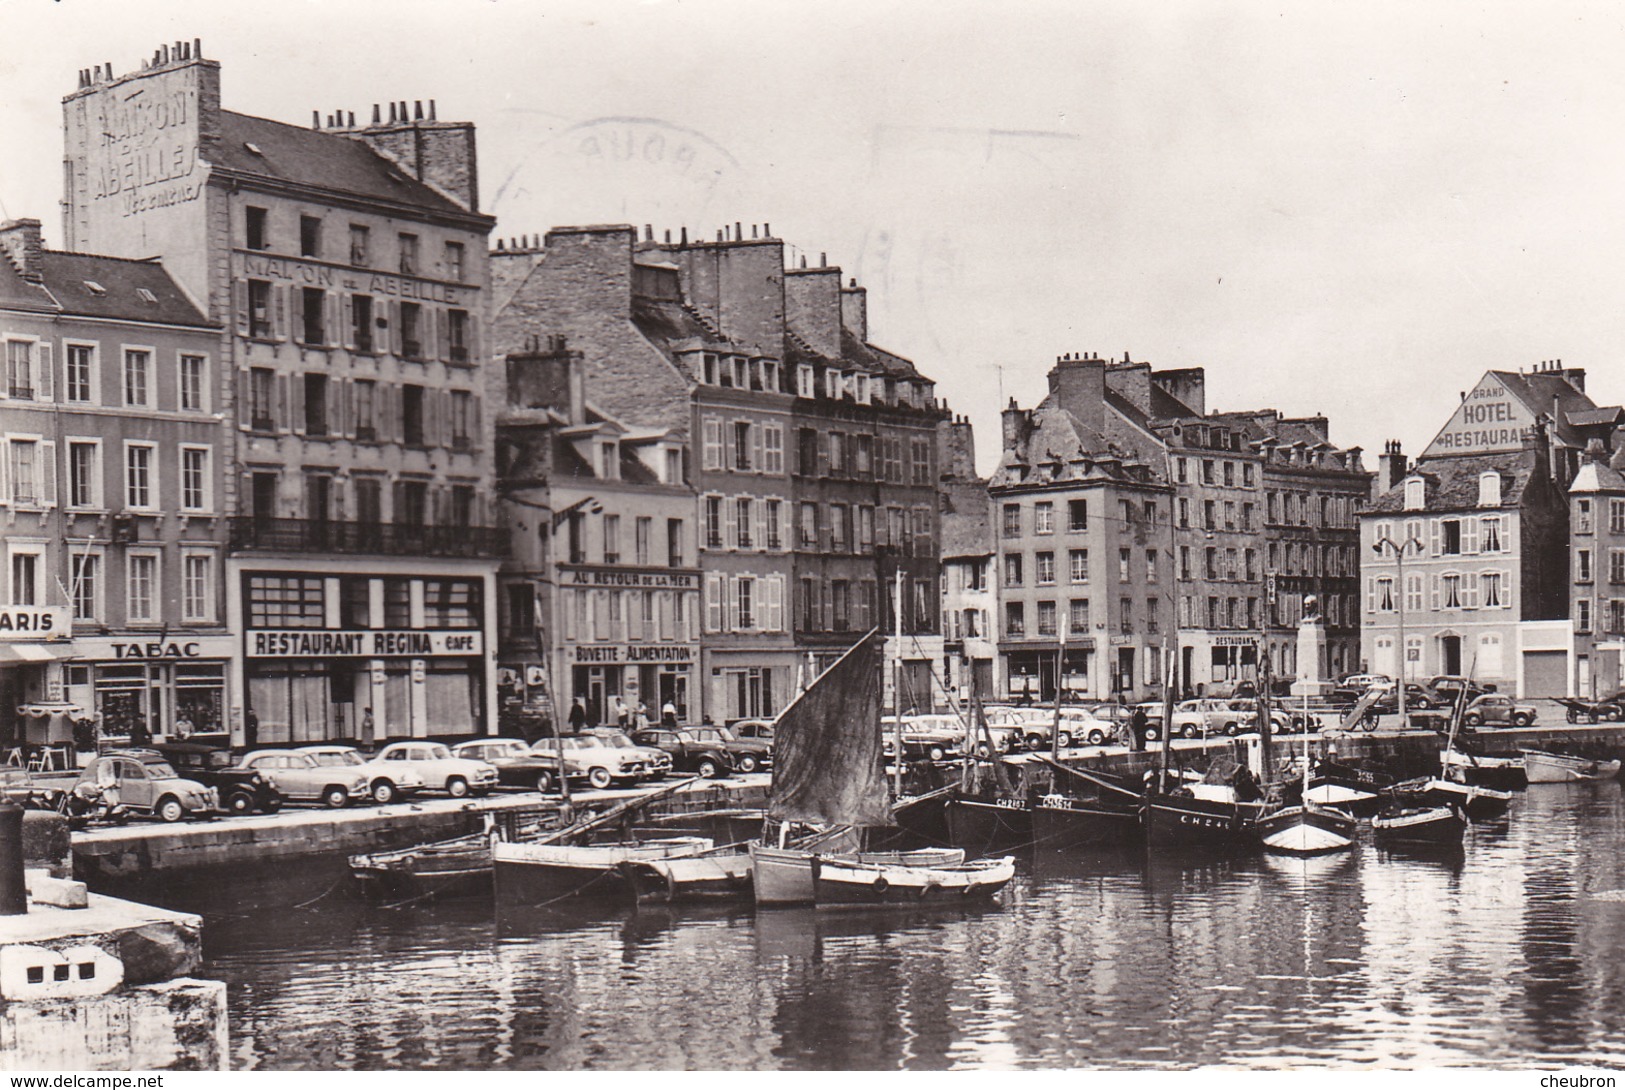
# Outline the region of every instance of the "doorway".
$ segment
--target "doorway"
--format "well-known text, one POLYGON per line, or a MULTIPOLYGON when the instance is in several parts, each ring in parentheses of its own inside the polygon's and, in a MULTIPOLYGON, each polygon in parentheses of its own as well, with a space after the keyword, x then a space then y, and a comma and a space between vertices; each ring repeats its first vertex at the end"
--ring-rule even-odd
POLYGON ((1463 672, 1461 668, 1462 656, 1462 642, 1461 637, 1453 635, 1445 635, 1440 637, 1442 673, 1448 675, 1459 675, 1463 672))

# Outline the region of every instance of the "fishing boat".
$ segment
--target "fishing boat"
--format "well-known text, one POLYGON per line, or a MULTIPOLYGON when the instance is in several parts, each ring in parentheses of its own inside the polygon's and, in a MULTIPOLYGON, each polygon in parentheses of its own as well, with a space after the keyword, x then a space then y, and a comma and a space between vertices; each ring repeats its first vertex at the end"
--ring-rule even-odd
POLYGON ((753 872, 752 857, 739 847, 731 845, 693 855, 623 861, 617 867, 638 903, 677 903, 693 901, 736 900, 750 897, 753 872))
POLYGON ((1513 790, 1527 785, 1526 763, 1523 755, 1491 755, 1482 753, 1462 743, 1447 746, 1440 754, 1441 767, 1445 775, 1460 782, 1502 790, 1513 790))
POLYGON ((543 843, 495 841, 492 846, 495 888, 498 900, 509 905, 542 903, 566 897, 598 897, 625 896, 628 889, 625 874, 620 868, 623 863, 699 855, 716 847, 710 838, 683 836, 640 841, 627 841, 597 844, 543 843))
POLYGON ((1391 797, 1402 806, 1432 807, 1454 805, 1461 809, 1470 821, 1490 820, 1505 813, 1512 798, 1512 793, 1458 782, 1454 780, 1424 777, 1396 784, 1390 791, 1391 797))
POLYGON ((1528 782, 1534 784, 1577 782, 1599 782, 1617 778, 1622 763, 1618 759, 1600 760, 1574 755, 1525 748, 1521 751, 1528 782))
POLYGON ((813 856, 812 869, 817 908, 851 908, 883 905, 912 907, 937 904, 959 904, 989 898, 1004 888, 1014 877, 1014 857, 977 861, 956 866, 922 867, 813 856))
POLYGON ((1314 762, 1302 797, 1320 805, 1335 807, 1358 817, 1373 813, 1382 808, 1388 801, 1382 792, 1396 781, 1393 776, 1351 764, 1319 759, 1314 762))
POLYGON ((1454 803, 1441 806, 1414 806, 1394 805, 1373 817, 1371 822, 1376 842, 1383 846, 1404 845, 1460 846, 1468 822, 1465 814, 1454 803))
MULTIPOLYGON (((1309 750, 1309 734, 1306 730, 1304 735, 1299 798, 1297 804, 1284 806, 1261 815, 1254 827, 1260 843, 1268 851, 1299 855, 1315 855, 1351 849, 1355 841, 1357 824, 1352 814, 1311 799, 1311 762, 1309 750)), ((1307 720, 1307 702, 1304 711, 1307 720)))
POLYGON ((491 830, 500 823, 512 840, 535 840, 560 827, 555 809, 550 807, 507 811, 499 815, 488 815, 483 831, 388 851, 355 854, 348 858, 350 871, 364 895, 373 900, 398 901, 489 894, 492 885, 491 830))
POLYGON ((982 852, 1029 844, 1034 838, 1032 809, 1024 800, 1000 795, 983 797, 969 796, 954 797, 947 803, 946 814, 950 844, 982 852))
POLYGON ((1138 836, 1141 828, 1141 804, 1094 797, 1081 797, 1065 794, 1049 794, 1040 797, 1031 809, 1034 846, 1055 850, 1090 845, 1125 843, 1138 836))

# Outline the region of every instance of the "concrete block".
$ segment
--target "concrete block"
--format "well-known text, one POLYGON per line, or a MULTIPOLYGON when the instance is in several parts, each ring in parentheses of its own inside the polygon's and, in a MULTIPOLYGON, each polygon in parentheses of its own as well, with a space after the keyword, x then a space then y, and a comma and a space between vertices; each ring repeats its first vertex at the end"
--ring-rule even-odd
POLYGON ((37 905, 68 909, 80 909, 88 907, 88 891, 85 883, 51 876, 46 871, 32 868, 25 871, 28 895, 31 902, 37 905))
POLYGON ((0 1071, 57 1071, 226 1070, 229 1062, 225 983, 183 978, 97 996, 5 1004, 0 1010, 0 1071))
POLYGON ((123 963, 95 945, 80 945, 58 950, 31 944, 12 944, 0 947, 0 999, 9 1002, 26 1002, 83 997, 105 994, 119 987, 124 981, 123 963))

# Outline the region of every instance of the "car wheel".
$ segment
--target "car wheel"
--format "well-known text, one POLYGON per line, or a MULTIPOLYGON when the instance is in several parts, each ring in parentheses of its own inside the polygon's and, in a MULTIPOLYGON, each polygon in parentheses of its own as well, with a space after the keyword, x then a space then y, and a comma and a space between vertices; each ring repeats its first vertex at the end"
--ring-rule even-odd
POLYGON ((1160 727, 1147 727, 1142 734, 1146 742, 1155 742, 1161 739, 1160 727))
POLYGON ((1467 713, 1463 719, 1463 723, 1469 727, 1476 727, 1482 725, 1484 721, 1482 715, 1475 713, 1467 713))
POLYGON ((1028 748, 1033 750, 1037 750, 1044 747, 1046 740, 1043 736, 1037 733, 1030 733, 1025 736, 1028 748))
POLYGON ((536 783, 536 790, 541 793, 545 794, 552 793, 555 789, 555 777, 553 773, 544 769, 537 774, 536 783))
POLYGON ((1058 736, 1059 747, 1064 749, 1071 748, 1074 740, 1071 732, 1063 730, 1058 736))
POLYGON ((1529 726, 1532 721, 1532 717, 1526 713, 1517 713, 1512 716, 1512 726, 1520 728, 1529 726))
POLYGON ((254 800, 251 794, 239 791, 229 794, 225 801, 225 807, 228 812, 234 815, 244 815, 252 812, 254 805, 254 800))
POLYGON ((341 786, 334 785, 327 788, 323 791, 322 798, 324 805, 331 809, 345 808, 349 802, 349 795, 346 789, 341 786))
POLYGON ((706 779, 717 778, 720 773, 720 768, 716 761, 710 758, 704 758, 698 764, 696 770, 699 776, 706 779))
POLYGON ((993 755, 992 749, 986 741, 976 743, 975 754, 979 759, 986 760, 990 759, 993 755))
POLYGON ((931 745, 927 751, 927 759, 933 763, 943 761, 946 756, 946 751, 941 745, 931 745))
POLYGON ((612 776, 606 768, 596 767, 589 770, 587 778, 589 783, 593 788, 601 790, 609 788, 612 782, 612 776))
POLYGON ((267 813, 275 813, 281 809, 284 800, 280 794, 273 792, 267 796, 262 805, 263 811, 267 813))
POLYGON ((1186 739, 1195 739, 1199 737, 1202 732, 1193 724, 1188 724, 1180 729, 1180 736, 1186 739))
POLYGON ((1608 704, 1603 706, 1599 709, 1599 713, 1602 719, 1606 721, 1617 721, 1621 719, 1622 715, 1622 710, 1618 705, 1608 704))
POLYGON ((1239 726, 1235 721, 1226 722, 1223 728, 1224 735, 1231 737, 1236 736, 1239 732, 1239 726))
POLYGON ((166 796, 159 803, 155 810, 156 815, 165 823, 175 823, 180 821, 186 816, 186 812, 180 801, 172 796, 166 796))
POLYGON ((737 771, 748 774, 756 771, 758 764, 757 758, 754 755, 746 753, 739 756, 737 762, 737 771))
POLYGON ((372 784, 371 795, 374 802, 380 804, 389 804, 395 801, 398 795, 397 787, 390 781, 386 779, 382 779, 372 784))
POLYGON ((1088 731, 1087 738, 1088 744, 1097 746, 1105 743, 1106 739, 1105 733, 1100 728, 1093 728, 1088 731))
POLYGON ((446 783, 446 789, 449 795, 454 798, 466 797, 470 791, 467 781, 461 777, 450 777, 446 783))

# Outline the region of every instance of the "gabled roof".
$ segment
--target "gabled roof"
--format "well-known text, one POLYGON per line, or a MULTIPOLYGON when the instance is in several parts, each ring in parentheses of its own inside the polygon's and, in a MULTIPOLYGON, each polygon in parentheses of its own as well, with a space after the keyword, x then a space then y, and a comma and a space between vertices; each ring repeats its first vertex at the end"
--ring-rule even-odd
POLYGON ((1580 493, 1618 493, 1625 494, 1625 476, 1605 462, 1586 460, 1579 469, 1568 490, 1571 494, 1580 493))
POLYGON ((217 143, 205 145, 205 155, 217 166, 242 173, 258 175, 295 184, 312 185, 402 204, 415 205, 429 211, 468 214, 469 210, 405 172, 358 139, 228 111, 221 111, 221 137, 217 143))
POLYGON ((1557 438, 1566 443, 1583 446, 1584 440, 1572 430, 1571 424, 1580 423, 1571 420, 1572 414, 1595 410, 1596 406, 1586 394, 1575 387, 1561 373, 1492 371, 1498 380, 1535 415, 1552 415, 1554 398, 1561 411, 1556 418, 1554 430, 1557 438))

